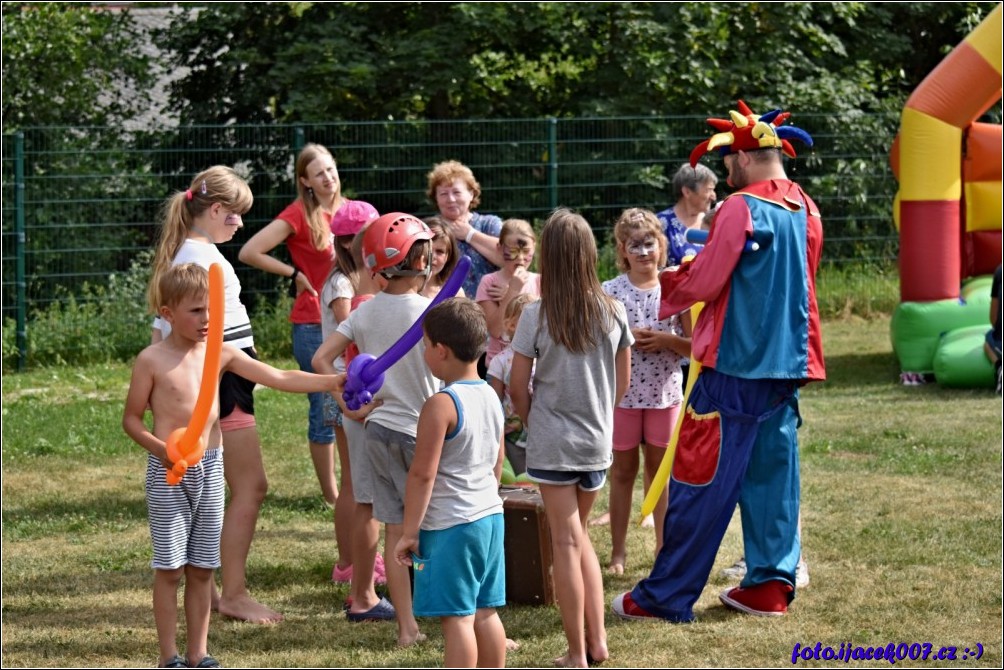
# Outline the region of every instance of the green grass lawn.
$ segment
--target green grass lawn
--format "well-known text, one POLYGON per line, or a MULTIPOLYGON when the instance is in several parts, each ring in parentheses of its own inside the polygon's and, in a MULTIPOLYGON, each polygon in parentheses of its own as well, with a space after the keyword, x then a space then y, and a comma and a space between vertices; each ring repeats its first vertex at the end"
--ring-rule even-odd
MULTIPOLYGON (((718 574, 742 553, 738 518, 733 520, 697 609, 697 623, 624 622, 607 615, 611 667, 790 666, 794 644, 883 646, 903 642, 958 647, 958 661, 899 661, 896 666, 959 666, 965 649, 985 649, 979 661, 970 656, 963 664, 991 667, 1002 665, 1001 563, 1002 559, 1002 402, 992 392, 899 386, 897 364, 890 351, 888 319, 829 321, 823 324, 829 381, 803 389, 801 411, 803 541, 812 579, 783 618, 769 621, 730 613, 718 604, 717 593, 732 584, 718 574)), ((98 667, 153 666, 158 655, 151 606, 150 547, 143 494, 145 454, 122 433, 120 423, 129 371, 123 364, 76 369, 54 368, 3 377, 2 615, 4 667, 98 667)), ((305 431, 306 399, 262 389, 256 395, 270 485, 248 567, 251 592, 286 615, 284 623, 267 628, 213 617, 209 648, 226 666, 440 666, 443 642, 435 620, 422 623, 430 641, 409 650, 396 649, 393 625, 347 623, 340 609, 348 588, 328 581, 335 553, 330 510, 323 504, 307 450, 305 431)), ((523 645, 507 659, 510 666, 546 666, 566 648, 557 607, 510 606, 500 611, 508 634, 523 645)), ((651 529, 631 528, 627 574, 605 578, 606 601, 648 573, 655 544, 651 529)), ((591 534, 603 561, 609 556, 609 530, 594 526, 591 534)), ((851 665, 881 667, 886 661, 852 661, 851 665)), ((798 665, 825 666, 831 663, 799 660, 798 665)))

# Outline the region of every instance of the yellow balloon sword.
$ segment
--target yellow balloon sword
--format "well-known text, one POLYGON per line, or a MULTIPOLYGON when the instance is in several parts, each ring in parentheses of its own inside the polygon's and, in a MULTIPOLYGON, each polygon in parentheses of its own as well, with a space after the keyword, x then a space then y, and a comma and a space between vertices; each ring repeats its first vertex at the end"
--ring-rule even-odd
MULTIPOLYGON (((684 417, 692 388, 701 369, 700 363, 694 359, 692 354, 687 385, 679 414, 663 459, 651 483, 647 494, 642 504, 639 524, 654 510, 663 489, 667 488, 674 460, 680 430, 684 417)), ((700 312, 705 303, 695 303, 691 308, 691 323, 696 324, 700 312)))

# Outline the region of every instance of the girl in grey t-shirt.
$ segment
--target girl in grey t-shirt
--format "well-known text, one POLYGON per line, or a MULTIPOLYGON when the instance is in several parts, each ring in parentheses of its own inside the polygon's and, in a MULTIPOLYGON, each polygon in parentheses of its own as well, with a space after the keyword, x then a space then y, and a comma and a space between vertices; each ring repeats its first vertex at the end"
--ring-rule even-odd
POLYGON ((570 581, 556 584, 563 620, 584 621, 584 627, 566 631, 568 652, 554 661, 559 666, 580 667, 607 659, 602 578, 599 563, 588 535, 587 520, 612 458, 612 413, 626 390, 630 379, 630 347, 633 341, 623 306, 603 292, 596 274, 597 250, 591 227, 581 216, 566 209, 557 209, 544 226, 540 239, 541 300, 525 307, 511 345, 515 355, 510 376, 512 402, 527 428, 527 473, 540 489, 551 532, 555 579, 570 581), (529 390, 530 372, 536 360, 532 399, 529 390))

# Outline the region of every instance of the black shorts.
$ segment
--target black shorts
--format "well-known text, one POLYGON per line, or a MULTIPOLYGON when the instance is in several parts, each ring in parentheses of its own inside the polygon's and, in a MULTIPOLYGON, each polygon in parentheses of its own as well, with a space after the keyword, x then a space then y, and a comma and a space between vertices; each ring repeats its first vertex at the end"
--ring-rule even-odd
MULTIPOLYGON (((234 410, 235 406, 250 415, 254 416, 254 402, 253 391, 256 384, 236 374, 226 371, 222 376, 219 383, 220 419, 227 418, 234 410)), ((259 359, 253 347, 248 347, 241 350, 255 360, 259 359)))

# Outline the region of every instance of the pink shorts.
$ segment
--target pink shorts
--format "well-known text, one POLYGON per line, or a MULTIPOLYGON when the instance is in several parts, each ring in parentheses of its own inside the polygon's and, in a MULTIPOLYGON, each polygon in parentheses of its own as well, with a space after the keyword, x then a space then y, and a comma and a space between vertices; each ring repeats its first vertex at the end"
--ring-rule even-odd
POLYGON ((662 448, 668 447, 673 430, 675 426, 681 405, 677 404, 667 408, 615 408, 614 416, 613 447, 614 451, 628 451, 637 447, 643 443, 662 448))
POLYGON ((256 420, 254 415, 246 412, 236 405, 233 410, 228 416, 220 419, 220 428, 223 433, 246 428, 251 428, 256 426, 256 420))

